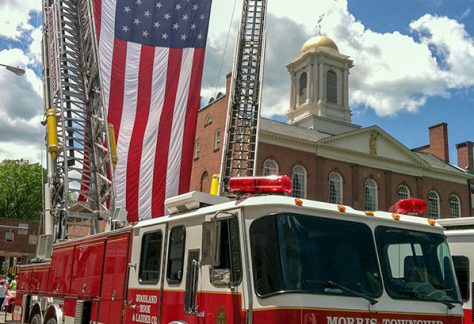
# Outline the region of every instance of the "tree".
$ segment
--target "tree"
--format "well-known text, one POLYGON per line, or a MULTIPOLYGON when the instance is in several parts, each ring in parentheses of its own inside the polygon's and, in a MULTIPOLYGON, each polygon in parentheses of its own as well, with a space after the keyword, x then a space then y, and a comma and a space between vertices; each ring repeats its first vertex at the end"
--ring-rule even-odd
POLYGON ((42 166, 38 163, 34 164, 29 163, 29 161, 21 159, 22 160, 5 160, 0 163, 0 217, 31 219, 39 219, 42 211, 42 190, 46 176, 46 172, 42 166))

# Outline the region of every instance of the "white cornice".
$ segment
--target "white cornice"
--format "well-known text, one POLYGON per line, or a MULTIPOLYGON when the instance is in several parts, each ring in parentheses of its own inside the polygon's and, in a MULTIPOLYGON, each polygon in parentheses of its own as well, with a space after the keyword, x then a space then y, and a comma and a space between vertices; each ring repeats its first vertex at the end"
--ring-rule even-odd
POLYGON ((383 170, 419 177, 428 177, 457 183, 466 184, 467 180, 473 177, 472 175, 434 168, 426 162, 419 164, 415 162, 406 162, 388 158, 382 156, 369 154, 338 147, 323 143, 328 138, 317 141, 291 137, 266 131, 260 131, 259 138, 260 142, 277 146, 313 153, 317 156, 373 168, 383 170))

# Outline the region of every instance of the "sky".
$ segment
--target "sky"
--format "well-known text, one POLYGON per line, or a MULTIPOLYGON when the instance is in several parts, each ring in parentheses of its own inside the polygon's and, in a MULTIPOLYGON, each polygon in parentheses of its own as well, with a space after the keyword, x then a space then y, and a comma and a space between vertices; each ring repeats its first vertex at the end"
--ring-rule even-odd
MULTIPOLYGON (((469 140, 474 141, 474 51, 474 0, 291 0, 291 6, 284 0, 268 0, 267 39, 263 91, 262 116, 285 121, 289 103, 290 78, 285 66, 298 55, 301 47, 306 40, 317 34, 317 20, 324 14, 320 30, 335 41, 341 53, 349 56, 355 62, 350 74, 349 94, 354 123, 364 126, 378 125, 406 146, 412 148, 428 144, 428 127, 443 122, 448 123, 451 162, 456 163, 455 144, 469 140)), ((0 159, 24 158, 38 163, 44 155, 44 129, 40 123, 43 115, 40 53, 41 39, 41 0, 1 0, 0 6, 0 63, 26 67, 26 75, 20 78, 0 68, 0 159)), ((207 103, 209 99, 224 91, 225 75, 231 71, 236 37, 243 0, 213 0, 202 90, 203 103, 207 103)))

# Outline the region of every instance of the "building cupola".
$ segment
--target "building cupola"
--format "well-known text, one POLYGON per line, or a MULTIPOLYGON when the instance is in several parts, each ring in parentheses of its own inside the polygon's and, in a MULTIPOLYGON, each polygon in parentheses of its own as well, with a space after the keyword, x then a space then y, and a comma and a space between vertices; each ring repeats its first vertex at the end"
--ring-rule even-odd
POLYGON ((301 48, 299 56, 286 66, 291 76, 291 89, 290 108, 288 114, 288 123, 307 128, 315 129, 321 132, 334 135, 360 128, 360 126, 351 123, 351 112, 348 102, 348 83, 349 69, 353 67, 353 63, 348 56, 341 54, 335 42, 327 36, 319 35, 311 38, 305 42, 301 48))

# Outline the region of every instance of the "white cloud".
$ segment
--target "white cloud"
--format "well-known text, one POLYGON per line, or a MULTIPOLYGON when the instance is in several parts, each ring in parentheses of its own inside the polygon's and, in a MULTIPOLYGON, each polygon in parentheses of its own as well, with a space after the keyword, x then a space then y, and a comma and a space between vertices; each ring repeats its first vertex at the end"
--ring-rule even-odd
POLYGON ((24 76, 17 76, 4 69, 0 69, 0 89, 2 89, 2 99, 0 103, 0 145, 2 149, 0 152, 0 159, 7 158, 26 158, 38 163, 40 156, 40 146, 43 141, 41 136, 42 128, 40 121, 42 114, 41 86, 41 81, 34 71, 26 66, 30 61, 29 56, 20 49, 9 49, 0 51, 0 62, 14 66, 19 66, 26 69, 24 76))
POLYGON ((435 96, 449 96, 451 90, 460 89, 474 86, 474 65, 465 63, 474 61, 474 42, 461 23, 453 19, 428 15, 421 16, 409 25, 410 31, 407 35, 397 31, 389 33, 380 33, 368 28, 348 11, 347 0, 327 0, 315 2, 311 0, 294 0, 291 7, 281 2, 272 2, 268 8, 269 12, 266 57, 265 80, 263 91, 263 115, 286 114, 288 108, 289 90, 289 76, 284 66, 298 55, 300 47, 311 34, 315 34, 318 16, 325 14, 321 30, 336 42, 341 53, 348 55, 354 60, 355 67, 351 71, 350 82, 350 103, 354 108, 362 107, 371 108, 380 116, 395 115, 402 111, 414 112, 426 104, 428 98, 435 96))
POLYGON ((41 11, 41 0, 0 0, 0 18, 0 36, 2 36, 11 39, 18 39, 23 31, 33 29, 33 26, 28 22, 30 18, 30 13, 33 11, 41 11))

